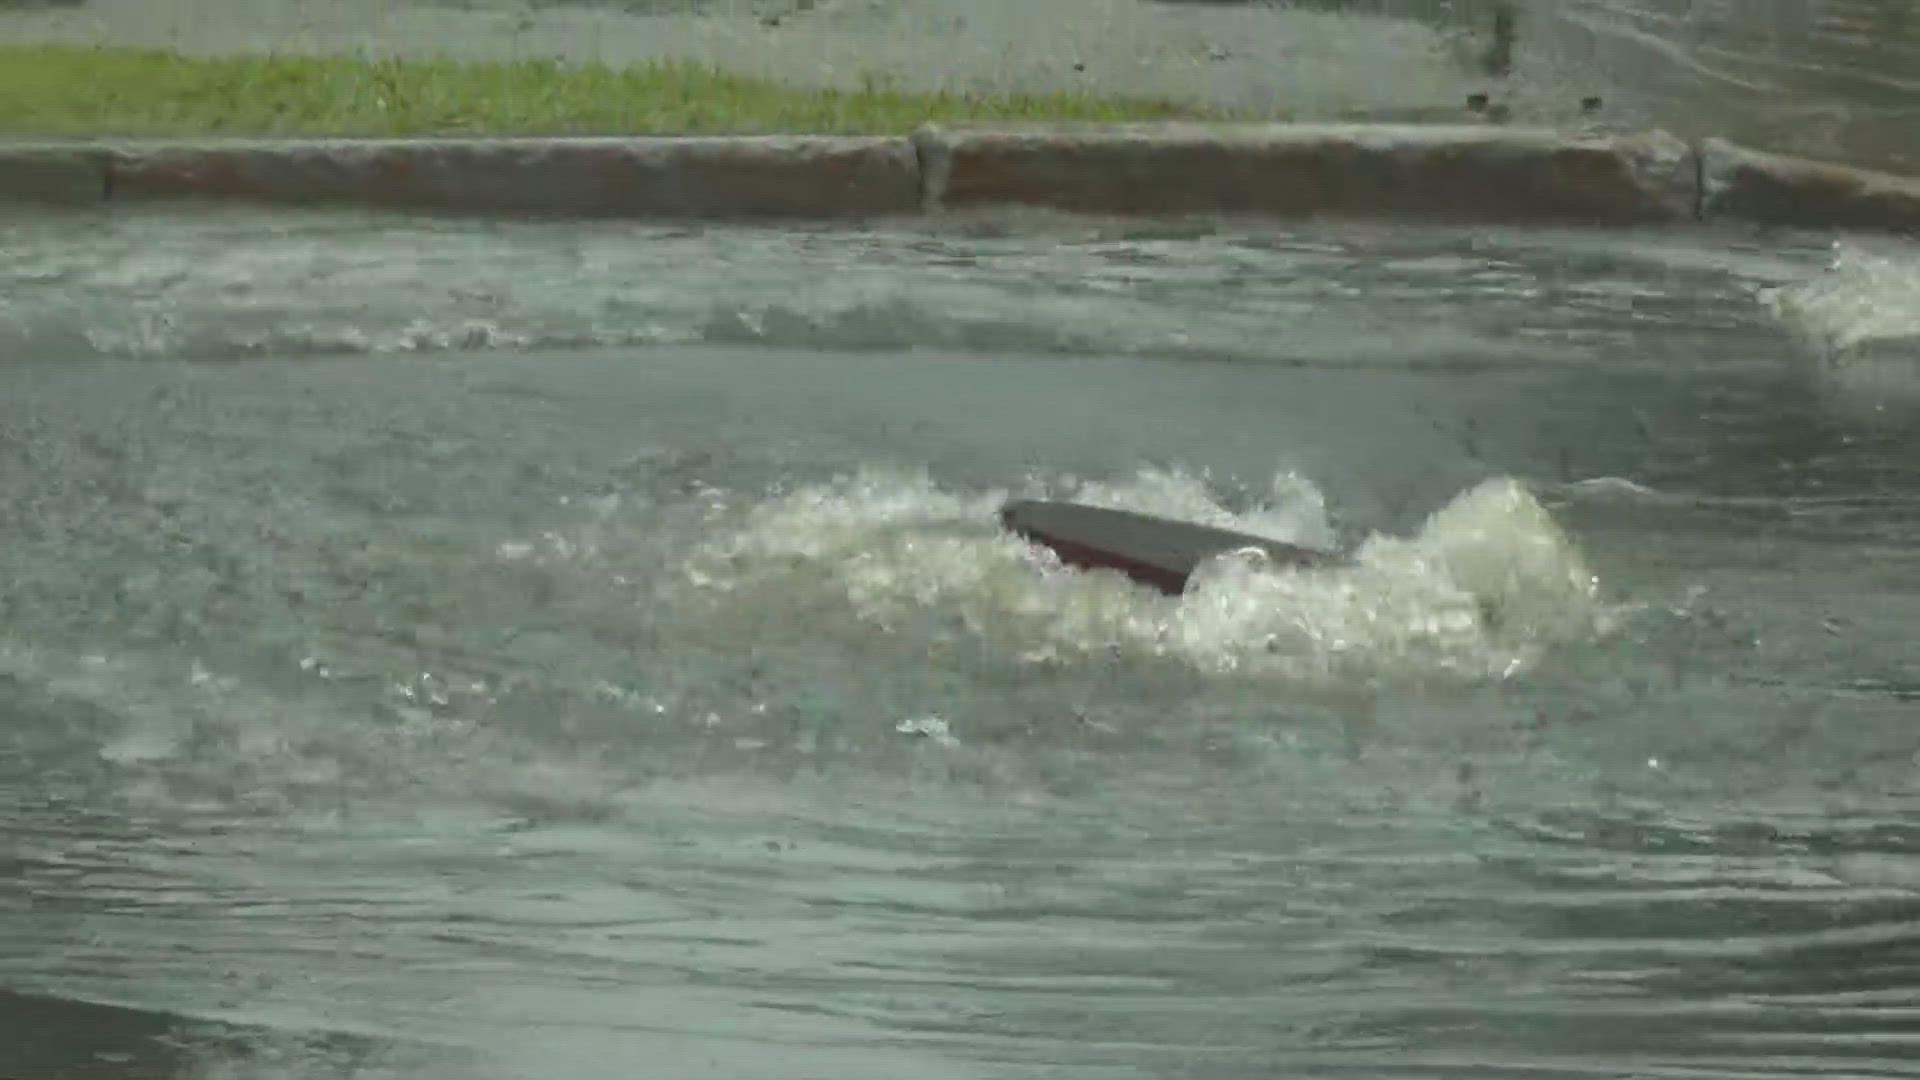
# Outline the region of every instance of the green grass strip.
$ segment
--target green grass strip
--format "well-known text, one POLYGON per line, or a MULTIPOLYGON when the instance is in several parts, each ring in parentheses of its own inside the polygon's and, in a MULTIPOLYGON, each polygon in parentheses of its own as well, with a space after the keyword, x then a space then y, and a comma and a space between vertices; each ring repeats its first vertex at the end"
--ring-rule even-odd
POLYGON ((1110 121, 1209 116, 1208 110, 1162 101, 1113 99, 1067 92, 1005 95, 899 91, 872 82, 860 90, 808 89, 681 62, 622 68, 541 60, 506 62, 371 58, 342 55, 249 54, 199 57, 149 49, 47 45, 0 45, 0 136, 350 135, 355 136, 905 132, 926 121, 1110 121))

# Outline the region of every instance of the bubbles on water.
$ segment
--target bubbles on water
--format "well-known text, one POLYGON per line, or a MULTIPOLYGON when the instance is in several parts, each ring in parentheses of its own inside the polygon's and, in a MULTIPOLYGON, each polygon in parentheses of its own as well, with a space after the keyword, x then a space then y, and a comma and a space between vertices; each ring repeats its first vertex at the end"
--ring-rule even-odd
MULTIPOLYGON (((733 529, 702 544, 688 562, 690 582, 698 589, 737 596, 735 602, 817 612, 823 593, 836 597, 862 622, 903 633, 913 629, 940 635, 951 625, 1028 665, 1171 659, 1200 674, 1326 680, 1410 676, 1505 677, 1530 667, 1555 644, 1590 640, 1610 630, 1613 616, 1574 546, 1524 486, 1509 480, 1490 481, 1458 496, 1410 537, 1373 536, 1358 546, 1348 567, 1280 571, 1231 552, 1201 569, 1182 597, 1169 598, 1111 572, 1075 572, 996 526, 1003 494, 965 495, 942 489, 924 476, 864 473, 782 494, 747 511, 733 529)), ((1297 474, 1279 475, 1267 499, 1241 510, 1230 509, 1202 478, 1177 470, 1147 469, 1126 480, 1062 484, 1060 494, 1077 501, 1194 521, 1298 544, 1331 547, 1334 535, 1322 492, 1297 474)))

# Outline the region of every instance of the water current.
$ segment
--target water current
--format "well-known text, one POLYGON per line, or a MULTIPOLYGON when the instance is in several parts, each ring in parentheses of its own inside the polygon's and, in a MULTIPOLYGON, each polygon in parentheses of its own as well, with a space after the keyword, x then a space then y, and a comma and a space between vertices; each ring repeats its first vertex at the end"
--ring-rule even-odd
POLYGON ((1884 1077, 1920 1075, 1920 656, 1916 656, 1920 259, 1896 243, 1196 221, 1129 225, 1032 217, 797 230, 236 214, 7 217, 0 237, 0 963, 1 1074, 213 1077, 1241 1077, 1884 1077), (1288 576, 1222 564, 1180 599, 1057 569, 993 527, 1003 497, 1055 493, 1350 550, 1352 566, 1288 576))

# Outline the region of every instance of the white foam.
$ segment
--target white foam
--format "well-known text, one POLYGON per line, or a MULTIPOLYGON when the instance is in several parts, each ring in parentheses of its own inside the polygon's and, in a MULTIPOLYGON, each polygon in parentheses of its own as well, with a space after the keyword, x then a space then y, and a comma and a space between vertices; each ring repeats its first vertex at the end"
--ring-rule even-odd
POLYGON ((1577 497, 1635 502, 1641 501, 1654 502, 1669 500, 1674 496, 1624 477, 1601 476, 1578 480, 1564 485, 1562 490, 1577 497))
MULTIPOLYGON (((838 596, 862 620, 888 628, 932 611, 1035 662, 1057 662, 1079 654, 1173 657, 1203 672, 1314 678, 1377 674, 1503 676, 1524 669, 1552 644, 1593 638, 1610 628, 1611 613, 1577 551, 1534 497, 1516 481, 1493 480, 1459 495, 1412 537, 1375 536, 1358 547, 1352 567, 1283 573, 1229 559, 1205 568, 1182 598, 1168 598, 1113 574, 1064 572, 1045 555, 993 526, 1001 497, 945 492, 924 477, 869 473, 793 492, 750 509, 736 529, 703 545, 689 562, 692 581, 701 588, 737 595, 737 604, 814 605, 821 589, 838 596)), ((1187 519, 1297 543, 1328 544, 1332 536, 1319 490, 1297 475, 1281 474, 1267 503, 1241 511, 1230 510, 1200 479, 1177 471, 1147 470, 1125 481, 1069 485, 1070 496, 1103 505, 1187 519)))
POLYGON ((1803 281, 1764 291, 1762 301, 1816 355, 1815 387, 1831 406, 1855 421, 1904 423, 1920 413, 1920 247, 1895 241, 1851 239, 1835 243, 1832 261, 1825 271, 1803 281))
POLYGON ((1835 242, 1831 262, 1824 271, 1808 279, 1765 290, 1761 300, 1795 332, 1827 358, 1839 359, 1883 343, 1904 344, 1920 357, 1920 247, 1891 241, 1871 242, 1855 239, 1835 242))
MULTIPOLYGON (((1573 282, 1551 268, 1559 240, 1503 254, 1500 246, 1461 256, 1462 234, 1448 226, 1378 235, 1354 224, 1283 228, 1217 224, 1190 234, 1140 236, 1077 218, 994 215, 925 228, 703 229, 647 223, 495 222, 455 230, 433 220, 344 213, 236 211, 215 216, 154 211, 111 220, 84 234, 55 219, 0 214, 0 235, 25 271, 0 276, 0 345, 25 352, 143 357, 361 354, 408 355, 479 349, 597 349, 695 343, 845 350, 897 349, 1219 358, 1347 365, 1578 364, 1618 358, 1593 326, 1645 325, 1647 310, 1632 310, 1646 279, 1641 261, 1607 257, 1573 282)), ((1683 270, 1701 281, 1694 307, 1727 295, 1719 268, 1683 270)))

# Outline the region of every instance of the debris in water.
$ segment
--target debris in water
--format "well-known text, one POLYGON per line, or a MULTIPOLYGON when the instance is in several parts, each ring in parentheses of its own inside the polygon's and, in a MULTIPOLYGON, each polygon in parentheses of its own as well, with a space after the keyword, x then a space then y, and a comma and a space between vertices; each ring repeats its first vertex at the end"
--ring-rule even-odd
POLYGON ((937 717, 930 716, 903 720, 894 729, 899 733, 921 735, 944 747, 957 747, 960 741, 953 736, 946 721, 937 717))

